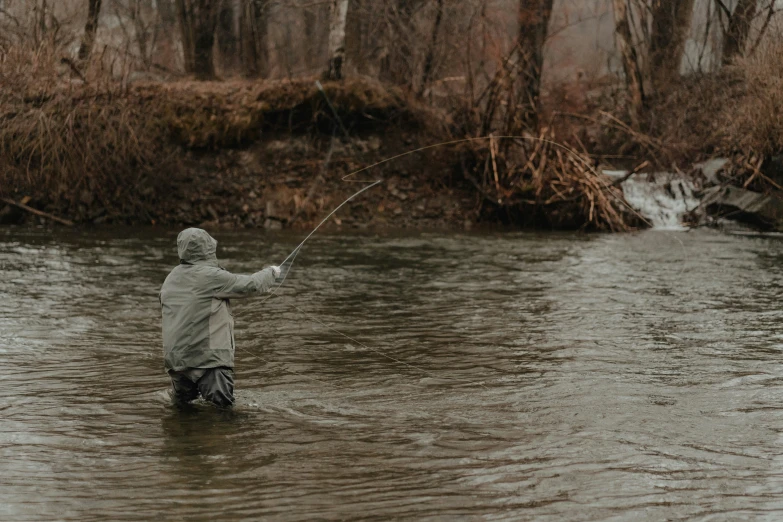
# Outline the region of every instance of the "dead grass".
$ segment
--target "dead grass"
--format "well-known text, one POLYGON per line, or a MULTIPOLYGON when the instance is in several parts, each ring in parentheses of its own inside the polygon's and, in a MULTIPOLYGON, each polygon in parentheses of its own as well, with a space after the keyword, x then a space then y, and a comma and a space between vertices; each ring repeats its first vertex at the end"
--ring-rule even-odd
MULTIPOLYGON (((456 112, 450 129, 446 129, 448 119, 419 105, 400 90, 363 77, 323 85, 326 96, 315 86, 313 79, 270 82, 231 81, 227 82, 120 83, 104 81, 87 71, 88 84, 64 83, 51 56, 43 54, 36 61, 20 63, 21 56, 0 65, 0 196, 19 198, 30 195, 35 206, 82 221, 105 217, 110 221, 153 221, 161 204, 187 180, 195 157, 248 147, 257 142, 293 135, 376 134, 403 129, 430 143, 449 137, 476 136, 483 127, 509 126, 503 134, 521 134, 517 120, 502 116, 502 91, 496 95, 497 103, 477 106, 461 115, 456 112)), ((556 228, 622 231, 640 224, 633 214, 627 212, 621 192, 602 177, 583 143, 576 149, 567 143, 578 143, 580 138, 547 130, 529 140, 480 142, 464 146, 458 156, 443 149, 436 171, 459 168, 467 183, 480 195, 480 215, 488 219, 516 224, 556 228)))
POLYGON ((651 110, 648 135, 653 135, 659 144, 659 157, 666 157, 668 165, 690 163, 708 157, 727 157, 732 160, 723 172, 723 182, 762 192, 780 189, 781 179, 779 168, 772 159, 783 152, 783 46, 778 39, 768 38, 752 56, 738 61, 715 74, 687 77, 669 95, 651 110))
POLYGON ((463 169, 468 179, 483 197, 481 212, 491 219, 538 227, 620 232, 644 225, 625 202, 622 192, 597 170, 593 160, 588 154, 578 151, 558 141, 553 131, 543 130, 538 137, 530 136, 526 139, 502 140, 495 139, 467 147, 463 169))
POLYGON ((96 212, 112 216, 150 216, 160 198, 165 196, 184 172, 180 162, 184 151, 213 151, 242 147, 263 139, 266 134, 336 132, 356 132, 367 126, 378 132, 388 125, 411 128, 426 127, 425 111, 416 110, 400 92, 363 79, 323 85, 339 117, 339 124, 323 95, 310 80, 294 82, 153 83, 124 86, 120 84, 76 85, 51 82, 33 85, 31 74, 2 75, 0 89, 0 196, 31 196, 38 206, 80 219, 95 219, 96 212))
POLYGON ((140 105, 144 104, 170 127, 172 142, 183 147, 201 149, 215 149, 239 147, 259 139, 262 133, 279 132, 306 133, 314 130, 328 133, 359 132, 370 128, 376 131, 391 125, 408 129, 427 126, 429 111, 419 106, 399 90, 364 78, 357 78, 339 82, 328 82, 323 85, 326 96, 318 90, 313 80, 266 82, 239 81, 207 83, 200 82, 152 83, 135 86, 126 95, 140 105), (337 114, 337 119, 328 103, 327 97, 337 114))
POLYGON ((742 75, 746 88, 745 92, 731 104, 724 107, 725 121, 730 136, 737 149, 763 155, 775 155, 783 151, 783 43, 778 39, 768 41, 758 49, 754 55, 741 61, 735 66, 742 75))
POLYGON ((0 102, 0 190, 6 195, 22 193, 53 202, 58 209, 64 208, 77 215, 86 212, 87 207, 99 207, 110 213, 136 213, 149 204, 145 199, 159 188, 161 178, 154 174, 172 166, 172 154, 159 138, 164 131, 159 123, 146 117, 144 113, 124 100, 115 98, 111 103, 95 103, 96 96, 83 90, 78 97, 66 91, 51 93, 17 103, 5 99, 0 102))
POLYGON ((780 154, 783 150, 783 45, 777 38, 769 38, 751 57, 740 60, 714 74, 694 74, 683 77, 650 104, 637 128, 631 128, 625 116, 622 97, 616 100, 606 99, 599 114, 588 114, 606 131, 597 148, 598 153, 629 155, 639 160, 647 159, 658 168, 670 169, 674 166, 694 162, 706 157, 743 155, 746 160, 780 154))

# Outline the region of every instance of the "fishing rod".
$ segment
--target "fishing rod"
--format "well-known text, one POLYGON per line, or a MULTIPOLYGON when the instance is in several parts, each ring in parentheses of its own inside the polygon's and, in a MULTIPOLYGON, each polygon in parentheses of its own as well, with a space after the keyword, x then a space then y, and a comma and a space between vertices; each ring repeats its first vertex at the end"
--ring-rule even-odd
POLYGON ((383 182, 383 180, 376 180, 369 185, 356 192, 345 200, 325 217, 321 221, 291 252, 279 266, 280 270, 280 275, 276 277, 276 286, 262 302, 267 300, 274 296, 285 280, 295 260, 305 243, 338 211, 349 202, 363 193, 383 182))
MULTIPOLYGON (((284 264, 290 259, 290 263, 275 290, 280 287, 303 244, 335 213, 348 202, 365 191, 383 182, 377 179, 365 180, 347 179, 381 165, 406 156, 432 149, 446 146, 485 140, 508 139, 534 141, 550 145, 564 151, 586 167, 593 174, 606 189, 610 190, 611 186, 604 182, 601 175, 596 171, 592 164, 570 147, 556 141, 541 137, 514 135, 504 135, 496 136, 491 134, 487 136, 471 137, 445 141, 417 148, 386 158, 349 173, 340 179, 345 182, 369 183, 371 184, 352 195, 331 212, 289 255, 280 266, 282 272, 284 264)), ((346 128, 320 81, 315 81, 315 86, 323 96, 336 121, 346 138, 350 138, 346 128)), ((621 198, 620 202, 643 222, 652 228, 652 223, 648 220, 621 198)))
MULTIPOLYGON (((487 136, 463 138, 436 143, 411 150, 389 157, 351 172, 340 178, 345 182, 369 183, 369 185, 356 192, 344 201, 324 218, 289 255, 281 264, 281 272, 284 264, 290 260, 292 264, 299 251, 306 241, 332 216, 347 203, 359 195, 383 182, 381 179, 365 180, 347 179, 381 165, 412 154, 440 147, 483 140, 504 139, 517 139, 542 142, 556 147, 571 155, 591 171, 600 180, 601 176, 590 163, 572 149, 560 143, 545 138, 529 136, 509 135, 494 136, 494 135, 487 136)), ((652 226, 651 222, 630 206, 626 201, 619 201, 647 225, 652 226)), ((601 182, 605 188, 610 189, 611 185, 601 182)), ((282 276, 281 284, 286 277, 282 276)))
MULTIPOLYGON (((274 297, 286 278, 295 260, 305 243, 338 211, 349 202, 363 193, 380 184, 384 180, 375 180, 350 196, 323 218, 313 230, 297 245, 280 265, 281 273, 276 279, 277 285, 262 302, 274 297)), ((477 385, 486 389, 485 385, 480 382, 456 378, 449 376, 443 376, 406 362, 373 348, 325 323, 314 317, 296 305, 291 305, 297 310, 311 320, 319 324, 325 328, 351 341, 357 345, 369 351, 373 352, 386 358, 432 377, 457 381, 466 384, 477 385)), ((310 380, 337 388, 339 387, 314 378, 306 377, 310 380)), ((301 373, 288 370, 285 366, 280 367, 285 371, 300 376, 306 376, 301 373)), ((269 361, 243 349, 247 353, 261 360, 269 363, 269 361)))
MULTIPOLYGON (((535 141, 548 144, 566 152, 593 173, 606 190, 611 190, 611 186, 603 180, 601 175, 596 171, 593 165, 571 148, 555 141, 540 137, 512 135, 506 135, 496 136, 485 136, 464 138, 442 142, 421 147, 386 158, 349 173, 340 179, 345 182, 370 183, 350 196, 328 214, 291 252, 280 265, 280 274, 276 279, 277 285, 262 302, 276 296, 277 292, 284 282, 304 244, 338 211, 349 202, 363 193, 382 183, 381 179, 369 180, 348 179, 381 165, 409 155, 424 151, 446 146, 485 140, 504 139, 535 141)), ((428 375, 439 378, 444 377, 386 354, 367 345, 312 316, 297 306, 293 305, 300 313, 329 330, 372 352, 428 375)), ((329 106, 343 131, 347 136, 347 132, 334 108, 320 83, 316 82, 318 89, 324 96, 329 106)), ((652 226, 651 222, 632 207, 622 198, 618 198, 619 202, 648 226, 652 226)), ((483 383, 448 377, 445 378, 487 388, 483 383)), ((675 238, 685 253, 685 247, 680 238, 675 238)), ((282 367, 285 371, 302 376, 302 374, 288 370, 282 367)), ((324 382, 317 379, 311 379, 318 382, 324 382)), ((681 271, 685 269, 683 264, 681 271)))

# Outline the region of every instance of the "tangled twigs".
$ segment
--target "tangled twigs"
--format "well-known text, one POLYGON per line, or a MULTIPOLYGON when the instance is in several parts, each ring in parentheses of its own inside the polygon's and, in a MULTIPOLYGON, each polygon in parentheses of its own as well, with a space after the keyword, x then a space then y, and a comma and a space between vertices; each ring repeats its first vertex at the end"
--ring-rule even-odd
POLYGON ((544 129, 537 137, 515 140, 511 145, 499 148, 494 145, 496 141, 469 143, 470 151, 473 161, 466 162, 466 178, 472 182, 496 211, 503 211, 523 224, 541 224, 542 221, 555 228, 579 228, 612 231, 627 231, 637 224, 629 213, 621 191, 606 180, 594 167, 592 158, 558 142, 552 130, 544 129))

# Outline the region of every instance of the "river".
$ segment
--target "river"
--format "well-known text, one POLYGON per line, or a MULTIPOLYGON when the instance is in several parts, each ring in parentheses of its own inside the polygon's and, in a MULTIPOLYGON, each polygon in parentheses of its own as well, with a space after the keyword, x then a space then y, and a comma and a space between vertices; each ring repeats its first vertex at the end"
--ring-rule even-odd
MULTIPOLYGON (((200 403, 182 411, 170 405, 162 362, 158 289, 176 261, 174 229, 42 230, 3 228, 0 237, 0 521, 419 519, 545 520, 778 520, 783 517, 783 303, 783 242, 769 238, 731 236, 709 231, 598 235, 511 233, 317 234, 307 243, 277 298, 234 302, 237 336, 237 407, 227 413, 200 403)), ((215 231, 220 259, 231 270, 245 273, 282 260, 302 235, 215 231)))

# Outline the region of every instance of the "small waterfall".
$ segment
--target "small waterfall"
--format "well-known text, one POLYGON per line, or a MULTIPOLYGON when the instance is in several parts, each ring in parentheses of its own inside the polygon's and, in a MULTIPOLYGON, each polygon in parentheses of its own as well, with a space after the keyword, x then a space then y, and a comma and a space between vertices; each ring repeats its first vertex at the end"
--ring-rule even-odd
MULTIPOLYGON (((685 228, 682 223, 683 217, 686 213, 698 207, 700 201, 694 194, 696 190, 694 183, 677 174, 667 173, 638 173, 627 178, 621 185, 626 200, 632 207, 649 221, 655 229, 681 230, 685 228)), ((613 179, 622 179, 628 175, 628 171, 604 171, 604 174, 613 179)))

